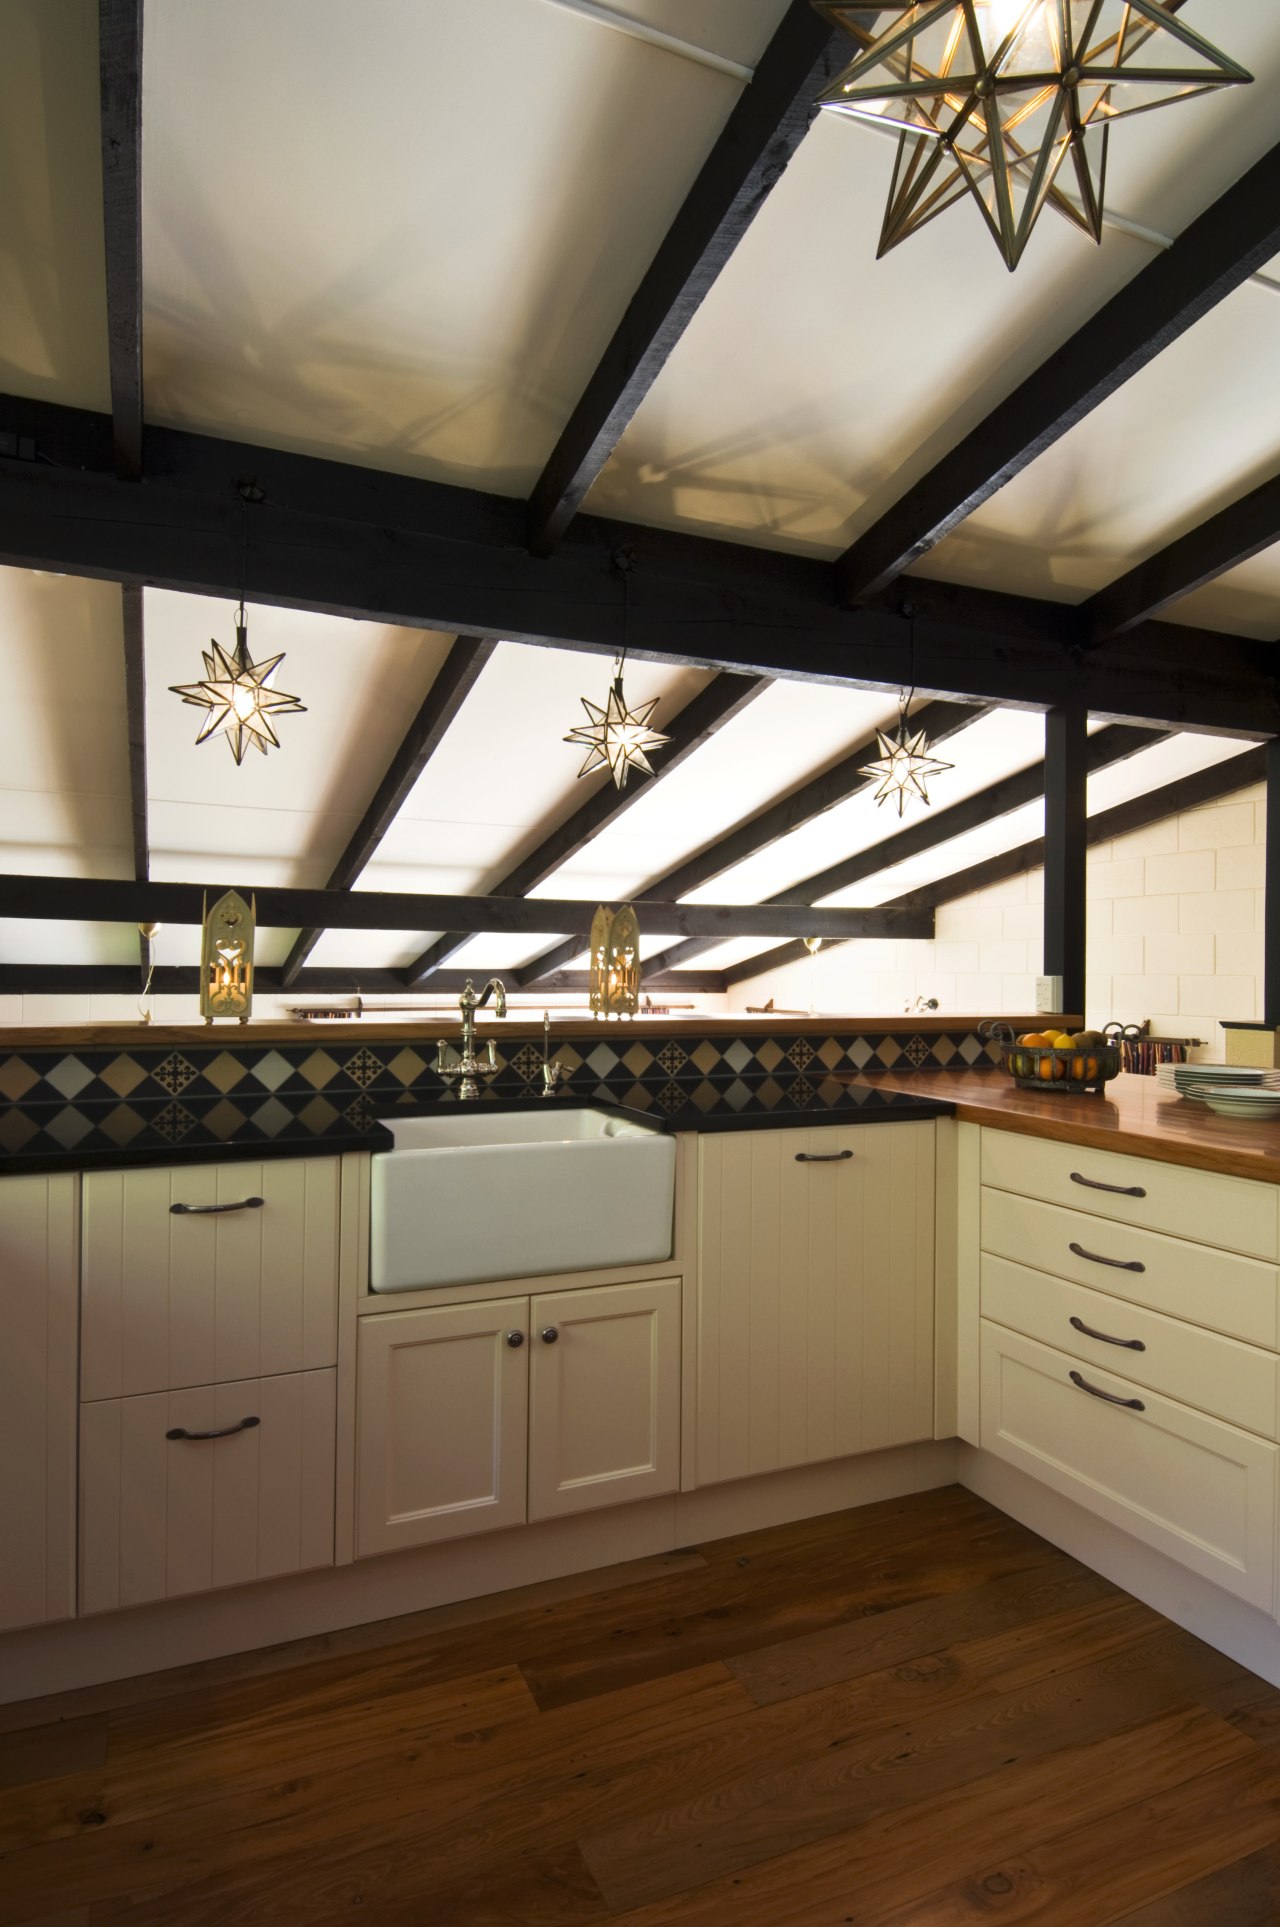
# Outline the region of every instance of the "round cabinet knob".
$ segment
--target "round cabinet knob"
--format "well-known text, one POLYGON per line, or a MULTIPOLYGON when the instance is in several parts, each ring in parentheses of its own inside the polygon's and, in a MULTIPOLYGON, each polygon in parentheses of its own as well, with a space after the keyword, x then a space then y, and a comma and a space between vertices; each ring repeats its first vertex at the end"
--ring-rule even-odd
POLYGON ((554 1344, 558 1339, 559 1334, 557 1328, 553 1326, 548 1326, 542 1330, 541 1337, 544 1343, 549 1344, 554 1344))
POLYGON ((525 1334, 521 1331, 515 1330, 507 1333, 506 1340, 509 1347, 514 1348, 519 1348, 525 1343, 525 1334))

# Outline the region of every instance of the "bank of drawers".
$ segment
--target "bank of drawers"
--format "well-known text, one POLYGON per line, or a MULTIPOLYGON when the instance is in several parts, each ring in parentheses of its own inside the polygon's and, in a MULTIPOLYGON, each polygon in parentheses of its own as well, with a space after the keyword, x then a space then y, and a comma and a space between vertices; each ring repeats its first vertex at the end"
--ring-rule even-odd
POLYGON ((1273 1612, 1280 1418, 1280 1272, 1277 1263, 1280 1199, 1273 1187, 984 1129, 981 1218, 981 1442, 985 1448, 1255 1605, 1273 1612))
POLYGON ((335 1157, 166 1167, 90 1173, 83 1181, 79 1554, 79 1612, 95 1613, 332 1564, 334 1549, 339 1162, 335 1157))

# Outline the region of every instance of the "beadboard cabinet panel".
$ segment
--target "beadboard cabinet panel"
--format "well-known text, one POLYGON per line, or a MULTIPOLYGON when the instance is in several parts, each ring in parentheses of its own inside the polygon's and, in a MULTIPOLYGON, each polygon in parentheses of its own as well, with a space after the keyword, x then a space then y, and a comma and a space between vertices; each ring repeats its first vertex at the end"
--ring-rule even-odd
POLYGON ((9 1176, 0 1181, 0 1631, 70 1617, 75 1612, 75 1507, 79 1176, 72 1174, 9 1176))
POLYGON ((329 1367, 336 1361, 339 1188, 339 1160, 317 1158, 89 1173, 84 1180, 82 1398, 89 1401, 133 1396, 220 1381, 265 1377, 329 1367), (173 1205, 220 1208, 175 1215, 173 1205), (243 1204, 254 1196, 264 1200, 260 1208, 243 1204))
POLYGON ((81 1410, 81 1614, 92 1614, 333 1564, 334 1529, 335 1373, 332 1369, 87 1403, 81 1410), (169 1438, 172 1429, 229 1434, 215 1439, 169 1438), (252 1429, 235 1429, 249 1416, 259 1421, 252 1429))
POLYGON ((701 1485, 930 1438, 933 1431, 934 1125, 919 1123, 710 1135, 700 1141, 698 1360, 696 1480, 701 1485))
POLYGON ((669 1279, 646 1284, 605 1286, 537 1296, 531 1300, 528 1516, 531 1521, 647 1498, 676 1490, 679 1478, 681 1282, 669 1279))
POLYGON ((529 1301, 524 1298, 415 1310, 362 1319, 359 1335, 357 1378, 357 1558, 525 1522, 526 1509, 527 1353, 529 1301))

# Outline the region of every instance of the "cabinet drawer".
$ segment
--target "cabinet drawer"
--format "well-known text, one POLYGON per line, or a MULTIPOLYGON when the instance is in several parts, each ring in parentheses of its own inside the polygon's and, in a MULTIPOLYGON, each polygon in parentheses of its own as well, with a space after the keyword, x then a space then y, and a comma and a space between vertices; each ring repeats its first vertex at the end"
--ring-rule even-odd
POLYGON ((986 1253, 981 1265, 981 1308, 984 1316, 1064 1351, 1098 1369, 1123 1372, 1137 1383, 1274 1440, 1277 1436, 1280 1359, 1274 1354, 1223 1336, 986 1253))
POLYGON ((1264 1259, 1280 1256, 1280 1188, 1199 1170, 983 1128, 981 1149, 982 1183, 1101 1216, 1264 1259))
POLYGON ((1280 1448, 1092 1365, 1082 1370, 1073 1358, 983 1319, 981 1330, 981 1446, 1067 1497, 1269 1614, 1272 1610, 1276 1463, 1280 1448), (1110 1403, 1079 1388, 1068 1375, 1074 1370, 1111 1399, 1138 1399, 1141 1411, 1110 1403))
POLYGON ((334 1563, 335 1449, 335 1370, 326 1370, 89 1403, 81 1407, 80 1613, 88 1614, 235 1585, 334 1563), (169 1438, 173 1429, 229 1434, 216 1439, 169 1438), (239 1429, 245 1418, 258 1419, 252 1428, 239 1429))
POLYGON ((88 1173, 83 1189, 81 1398, 95 1400, 323 1368, 336 1363, 339 1163, 334 1157, 88 1173))
POLYGON ((983 1186, 981 1202, 982 1250, 1115 1296, 1267 1348, 1277 1348, 1279 1277, 1276 1267, 1205 1246, 983 1186))

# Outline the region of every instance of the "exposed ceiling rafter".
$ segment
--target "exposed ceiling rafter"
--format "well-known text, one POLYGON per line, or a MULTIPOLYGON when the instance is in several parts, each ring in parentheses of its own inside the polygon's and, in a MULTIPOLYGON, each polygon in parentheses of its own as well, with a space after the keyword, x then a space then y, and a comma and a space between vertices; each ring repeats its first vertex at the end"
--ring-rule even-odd
POLYGON ((101 141, 109 368, 115 468, 120 478, 136 482, 141 477, 143 420, 141 207, 143 0, 98 0, 101 141))
POLYGON ((882 590, 1013 478, 1280 251, 1280 147, 1275 146, 1186 228, 1167 251, 1155 258, 971 430, 843 553, 836 566, 842 600, 849 603, 882 590))
MULTIPOLYGON (((906 827, 788 887, 772 901, 815 903, 1002 817, 1045 795, 1046 766, 1042 759, 947 808, 931 811, 906 827)), ((1164 739, 1162 731, 1112 724, 1090 735, 1086 754, 1088 771, 1097 771, 1124 760, 1164 739)), ((701 939, 679 944, 649 960, 654 969, 673 970, 712 946, 701 939)), ((769 953, 768 969, 799 959, 807 954, 801 941, 769 953)))
MULTIPOLYGON (((748 819, 640 891, 632 893, 629 900, 640 905, 651 899, 680 899, 876 782, 864 773, 864 766, 878 754, 878 740, 872 735, 827 769, 748 819)), ((943 741, 989 713, 984 707, 936 701, 921 708, 912 720, 936 742, 943 741)), ((539 983, 581 954, 581 943, 571 938, 544 953, 517 972, 517 982, 523 987, 539 983)), ((650 958, 645 971, 668 967, 666 952, 662 959, 650 958)))
POLYGON ((1280 541, 1280 476, 1274 476, 1231 503, 1124 574, 1083 603, 1081 613, 1090 625, 1090 641, 1101 643, 1130 630, 1179 599, 1280 541))
MULTIPOLYGON (((465 921, 477 932, 540 933, 550 929, 589 933, 597 901, 281 888, 256 888, 256 921, 259 928, 301 927, 312 924, 335 929, 401 931, 456 927, 465 921)), ((9 874, 0 876, 0 905, 5 916, 39 920, 135 923, 141 920, 200 925, 207 893, 219 885, 9 874)), ((691 936, 785 935, 814 928, 823 937, 906 934, 911 917, 897 911, 821 910, 779 906, 652 903, 645 916, 652 933, 691 936)))
MULTIPOLYGON (((673 718, 664 723, 669 740, 652 775, 636 774, 627 788, 620 791, 607 781, 489 890, 490 895, 524 897, 586 845, 598 833, 621 816, 653 786, 682 765, 734 717, 740 714, 768 688, 767 680, 723 675, 716 677, 673 718)), ((402 972, 406 986, 414 987, 434 978, 440 967, 476 934, 469 929, 444 933, 402 972)))
POLYGON ((882 605, 843 611, 834 603, 830 565, 789 555, 581 516, 555 555, 537 560, 522 547, 521 505, 508 499, 177 431, 148 428, 148 488, 138 491, 93 466, 109 443, 109 420, 89 413, 8 397, 0 399, 0 427, 34 438, 48 462, 0 460, 0 562, 220 596, 239 595, 239 503, 229 479, 252 471, 267 494, 248 526, 247 591, 250 601, 612 655, 623 645, 624 600, 609 561, 622 541, 636 551, 636 566, 627 580, 627 640, 632 656, 739 672, 893 690, 915 683, 921 692, 1045 709, 1083 699, 1096 715, 1252 736, 1280 729, 1280 692, 1267 648, 1229 635, 1162 623, 1144 623, 1106 650, 1085 657, 1080 612, 1057 604, 924 581, 913 583, 914 625, 899 611, 882 605))
POLYGON ((545 555, 556 545, 735 248, 781 177, 814 116, 818 94, 847 61, 850 41, 817 16, 808 0, 793 0, 631 299, 617 329, 577 403, 528 501, 528 542, 535 553, 545 555))
MULTIPOLYGON (((360 822, 326 882, 327 890, 351 891, 450 728, 497 645, 475 637, 457 636, 360 822)), ((301 929, 281 968, 281 981, 285 988, 292 986, 323 933, 318 927, 301 929)))

